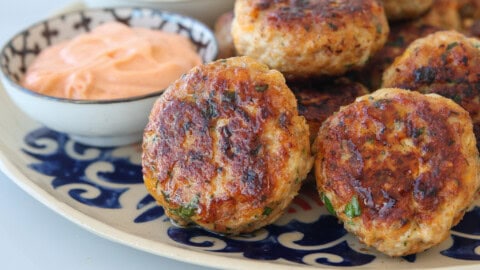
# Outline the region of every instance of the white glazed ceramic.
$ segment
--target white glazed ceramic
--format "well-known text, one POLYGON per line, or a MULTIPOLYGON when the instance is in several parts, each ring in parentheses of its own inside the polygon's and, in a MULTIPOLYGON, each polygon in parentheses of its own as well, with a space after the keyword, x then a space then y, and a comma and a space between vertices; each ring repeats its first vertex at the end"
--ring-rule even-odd
POLYGON ((162 89, 155 93, 143 96, 105 101, 94 101, 76 100, 48 97, 21 87, 18 83, 28 66, 39 52, 46 47, 88 31, 103 22, 116 20, 133 26, 160 29, 171 32, 177 32, 188 37, 196 46, 204 62, 212 61, 216 56, 218 49, 214 36, 210 29, 203 24, 191 18, 172 13, 145 8, 128 8, 93 9, 67 13, 38 23, 16 35, 5 46, 0 55, 1 79, 10 97, 27 115, 54 130, 70 134, 76 140, 86 144, 100 146, 118 146, 140 141, 142 137, 143 130, 148 120, 148 116, 155 100, 161 95, 162 89))
POLYGON ((33 94, 18 88, 18 85, 7 79, 3 79, 4 85, 7 92, 14 102, 30 116, 52 129, 70 134, 75 140, 89 145, 104 146, 124 145, 139 141, 142 137, 142 132, 147 122, 147 117, 155 101, 160 94, 158 93, 149 96, 136 99, 128 99, 124 101, 106 102, 73 102, 69 100, 55 99, 33 94))
POLYGON ((128 6, 138 6, 158 8, 191 16, 198 19, 212 27, 216 19, 222 14, 233 9, 233 7, 235 0, 84 0, 88 7, 94 7, 128 6))

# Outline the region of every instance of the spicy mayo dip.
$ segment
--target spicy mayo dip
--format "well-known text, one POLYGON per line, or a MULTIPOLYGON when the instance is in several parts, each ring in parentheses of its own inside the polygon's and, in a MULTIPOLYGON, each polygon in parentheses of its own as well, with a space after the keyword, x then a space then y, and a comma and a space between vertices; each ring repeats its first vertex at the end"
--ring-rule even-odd
POLYGON ((202 63, 200 56, 196 53, 190 41, 185 37, 178 34, 140 28, 131 28, 123 24, 114 22, 101 25, 88 33, 80 35, 71 40, 54 45, 43 50, 29 67, 21 84, 26 88, 50 96, 74 99, 99 100, 117 99, 143 95, 163 90, 171 83, 193 67, 202 63))

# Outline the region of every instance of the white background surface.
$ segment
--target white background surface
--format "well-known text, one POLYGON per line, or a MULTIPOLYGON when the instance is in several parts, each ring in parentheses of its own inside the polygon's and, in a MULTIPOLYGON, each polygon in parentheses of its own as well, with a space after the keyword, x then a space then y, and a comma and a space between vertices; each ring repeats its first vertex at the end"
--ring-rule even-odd
MULTIPOLYGON (((103 239, 83 229, 62 217, 35 200, 17 186, 0 171, 0 269, 4 270, 17 269, 66 269, 70 270, 79 269, 139 269, 143 270, 152 269, 208 269, 201 267, 179 262, 153 255, 103 239)), ((35 22, 44 19, 50 14, 68 5, 72 1, 62 0, 1 0, 0 5, 0 43, 2 47, 11 36, 35 22)))

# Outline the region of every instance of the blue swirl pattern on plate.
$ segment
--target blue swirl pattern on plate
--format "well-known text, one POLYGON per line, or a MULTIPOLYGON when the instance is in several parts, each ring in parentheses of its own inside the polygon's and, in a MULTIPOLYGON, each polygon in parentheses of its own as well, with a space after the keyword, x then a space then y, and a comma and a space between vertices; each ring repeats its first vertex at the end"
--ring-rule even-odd
POLYGON ((235 239, 222 236, 209 232, 199 228, 181 228, 171 227, 168 231, 168 235, 176 241, 188 245, 203 248, 212 247, 216 241, 222 241, 227 244, 224 248, 209 250, 215 252, 242 252, 245 257, 250 259, 271 260, 284 259, 302 264, 304 264, 303 258, 309 255, 319 254, 315 261, 318 263, 331 266, 357 266, 367 264, 374 260, 375 256, 370 255, 357 252, 350 248, 345 240, 335 245, 328 246, 328 243, 334 242, 342 237, 347 233, 334 217, 329 215, 320 216, 318 220, 311 224, 293 221, 284 226, 270 225, 265 228, 267 232, 263 239, 254 241, 248 241, 248 237, 245 237, 246 241, 236 238, 235 239), (299 240, 293 242, 296 244, 295 248, 289 247, 288 243, 282 242, 279 237, 289 233, 300 233, 304 236, 299 240), (337 255, 342 259, 337 262, 329 260, 327 254, 337 255), (213 239, 199 242, 191 240, 199 237, 213 239), (312 246, 317 246, 326 244, 327 248, 311 249, 312 246), (304 249, 298 248, 298 245, 306 248, 304 249))
MULTIPOLYGON (((119 170, 112 173, 99 173, 99 177, 106 182, 119 183, 126 181, 131 184, 141 183, 141 166, 135 167, 123 160, 116 160, 110 156, 112 148, 106 148, 102 149, 97 157, 85 160, 77 160, 67 154, 65 148, 66 142, 70 139, 65 135, 44 128, 33 131, 25 137, 26 144, 35 149, 44 149, 45 145, 38 143, 41 139, 48 139, 58 142, 58 149, 52 153, 44 154, 40 154, 24 149, 24 152, 40 161, 41 162, 28 165, 34 170, 45 175, 54 177, 51 184, 55 188, 67 185, 76 184, 80 184, 94 188, 99 191, 99 195, 94 198, 90 198, 82 196, 88 190, 83 188, 74 188, 69 190, 69 194, 73 199, 90 206, 113 209, 118 209, 122 207, 119 201, 119 197, 129 189, 127 188, 112 188, 100 185, 90 180, 85 174, 87 167, 93 163, 100 161, 106 161, 116 165, 119 170), (126 177, 125 173, 127 170, 130 177, 126 177), (121 167, 128 164, 126 169, 121 167)), ((83 155, 90 147, 75 143, 73 149, 78 154, 83 155)))
POLYGON ((452 230, 453 245, 448 249, 441 252, 442 255, 453 258, 465 260, 480 260, 480 255, 477 250, 480 246, 480 207, 475 206, 472 210, 466 213, 462 221, 456 226, 452 230))
MULTIPOLYGON (((193 248, 216 253, 240 253, 247 258, 261 260, 272 260, 283 259, 300 264, 320 264, 330 266, 357 266, 366 265, 375 260, 377 256, 357 251, 350 246, 346 237, 347 233, 332 215, 320 215, 314 222, 302 222, 294 218, 284 225, 272 224, 250 236, 234 237, 225 237, 197 228, 181 228, 170 226, 167 233, 170 239, 193 248), (286 239, 294 234, 292 242, 286 239)), ((97 148, 71 142, 68 136, 45 128, 41 128, 28 133, 24 139, 27 146, 22 151, 38 161, 29 164, 30 168, 44 175, 52 177, 51 186, 60 192, 59 187, 67 187, 66 191, 71 198, 90 207, 121 210, 123 207, 120 198, 127 195, 132 186, 143 185, 141 165, 132 163, 128 157, 120 157, 113 154, 117 148, 97 148), (112 169, 94 171, 95 181, 89 177, 88 168, 97 163, 111 164, 112 169), (53 150, 49 150, 45 141, 53 142, 58 146, 53 150), (98 196, 85 196, 89 189, 96 189, 98 196), (96 155, 88 156, 90 150, 96 151, 96 155), (114 184, 115 188, 108 185, 114 184)), ((444 256, 464 260, 480 260, 480 207, 476 207, 465 215, 463 221, 452 229, 453 245, 439 253, 444 256)), ((150 222, 162 217, 166 220, 163 209, 155 204, 155 200, 145 190, 145 194, 134 207, 141 213, 133 219, 134 224, 150 222)), ((404 260, 413 263, 418 259, 414 255, 404 257, 404 260)))

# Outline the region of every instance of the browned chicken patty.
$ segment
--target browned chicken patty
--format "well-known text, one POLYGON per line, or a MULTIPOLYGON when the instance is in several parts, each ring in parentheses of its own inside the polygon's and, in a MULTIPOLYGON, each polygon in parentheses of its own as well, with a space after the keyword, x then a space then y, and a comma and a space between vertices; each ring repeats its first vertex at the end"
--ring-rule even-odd
POLYGON ((393 21, 396 20, 411 19, 416 18, 425 13, 433 4, 433 0, 383 0, 385 11, 388 19, 393 21))
POLYGON ((458 2, 460 15, 462 19, 480 19, 480 0, 458 0, 453 2, 458 2))
POLYGON ((296 195, 313 162, 310 150, 309 131, 304 117, 298 115, 296 99, 286 84, 282 74, 248 57, 237 57, 218 61, 194 68, 170 86, 154 105, 144 133, 142 162, 145 185, 150 193, 165 210, 167 216, 180 225, 196 224, 208 230, 224 234, 234 234, 250 232, 275 221, 282 213, 296 195))
POLYGON ((440 28, 434 26, 409 22, 403 22, 401 23, 396 23, 391 25, 391 29, 388 40, 383 48, 372 57, 364 68, 351 74, 353 78, 366 85, 369 89, 376 90, 380 88, 382 83, 382 77, 385 70, 394 62, 395 58, 401 55, 406 49, 410 43, 419 38, 427 36, 427 35, 441 30, 440 28))
POLYGON ((458 223, 473 200, 480 183, 479 173, 480 165, 469 113, 449 99, 433 94, 424 95, 418 92, 398 89, 383 89, 357 99, 353 104, 344 107, 337 113, 325 121, 320 130, 313 148, 315 155, 315 171, 318 189, 325 204, 343 223, 345 228, 357 236, 363 242, 390 256, 401 256, 420 252, 441 242, 448 237, 450 228, 458 223))
POLYGON ((412 43, 402 55, 396 59, 394 63, 386 70, 383 76, 383 87, 396 87, 406 89, 415 90, 424 93, 436 93, 453 100, 459 104, 470 113, 473 123, 475 133, 477 137, 477 144, 480 148, 480 44, 480 40, 473 38, 469 38, 455 31, 440 31, 419 39, 412 43))
POLYGON ((235 6, 235 16, 232 26, 232 35, 237 52, 241 55, 251 56, 281 72, 289 78, 302 78, 326 75, 335 75, 342 74, 349 70, 362 67, 368 59, 372 55, 382 47, 386 41, 389 30, 382 4, 375 0, 360 0, 356 1, 338 0, 315 0, 307 1, 285 0, 237 0, 235 6))
POLYGON ((298 108, 299 114, 305 117, 310 129, 310 141, 313 142, 316 137, 321 124, 330 116, 339 110, 341 106, 347 105, 353 102, 358 97, 369 93, 368 89, 360 83, 352 81, 347 78, 339 78, 333 80, 325 81, 311 80, 307 80, 288 82, 287 83, 296 96, 298 103, 298 108))
POLYGON ((461 21, 463 33, 470 36, 480 37, 480 0, 457 0, 458 4, 459 14, 461 21))
POLYGON ((444 29, 445 30, 456 30, 460 31, 462 28, 462 21, 460 15, 459 9, 460 9, 458 0, 434 0, 432 5, 428 12, 419 18, 414 21, 418 24, 429 25, 444 29))
POLYGON ((465 28, 463 29, 462 33, 463 33, 468 36, 479 38, 480 36, 480 21, 478 18, 477 20, 473 20, 469 21, 465 28))
POLYGON ((234 15, 232 11, 222 14, 216 21, 214 27, 214 33, 218 43, 219 47, 219 51, 218 58, 220 59, 232 57, 236 56, 236 52, 231 33, 231 27, 234 15))

